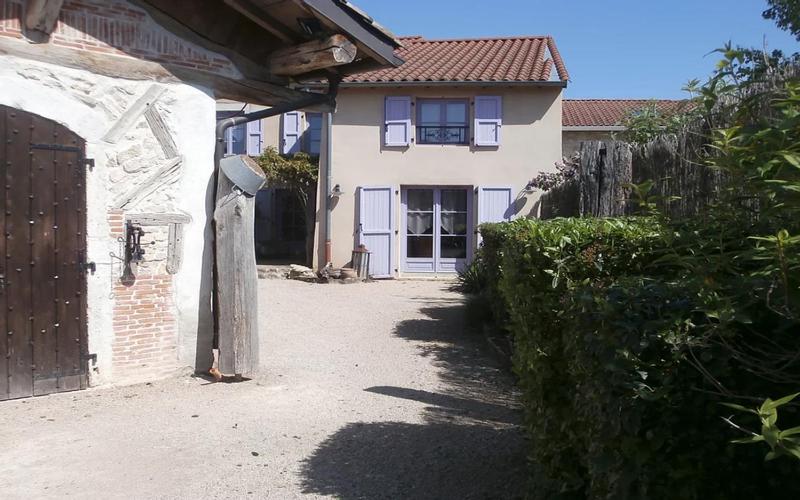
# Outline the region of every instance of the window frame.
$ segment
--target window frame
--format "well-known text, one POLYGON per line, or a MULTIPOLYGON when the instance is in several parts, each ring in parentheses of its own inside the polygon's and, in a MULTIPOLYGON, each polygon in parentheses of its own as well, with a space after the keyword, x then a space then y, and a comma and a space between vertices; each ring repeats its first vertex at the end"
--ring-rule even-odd
POLYGON ((471 142, 470 134, 471 130, 470 122, 471 120, 470 98, 417 98, 415 102, 415 119, 416 117, 415 129, 416 143, 422 145, 442 145, 469 146, 471 142), (463 127, 463 140, 459 142, 448 141, 444 142, 438 141, 430 141, 424 140, 422 129, 425 127, 436 127, 436 125, 424 125, 422 119, 422 111, 423 105, 429 103, 437 103, 441 106, 440 113, 440 119, 438 127, 442 128, 455 127, 463 127), (447 106, 450 104, 463 104, 465 109, 465 117, 463 123, 456 125, 447 122, 447 106))

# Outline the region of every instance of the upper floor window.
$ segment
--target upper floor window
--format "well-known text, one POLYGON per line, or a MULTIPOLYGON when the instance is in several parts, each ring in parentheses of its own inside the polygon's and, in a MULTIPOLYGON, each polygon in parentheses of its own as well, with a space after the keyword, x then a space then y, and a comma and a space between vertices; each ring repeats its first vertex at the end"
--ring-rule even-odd
MULTIPOLYGON (((259 156, 263 151, 263 143, 261 121, 257 120, 252 122, 244 123, 227 128, 225 132, 225 155, 241 155, 245 154, 253 156, 259 156)), ((217 120, 240 115, 241 112, 222 111, 217 113, 217 120)))
POLYGON ((299 111, 292 111, 284 114, 282 118, 282 143, 281 152, 286 155, 292 155, 302 151, 313 156, 320 156, 322 133, 322 113, 303 113, 299 111))
POLYGON ((470 143, 469 124, 469 102, 465 99, 417 99, 417 144, 457 144, 466 145, 470 143))

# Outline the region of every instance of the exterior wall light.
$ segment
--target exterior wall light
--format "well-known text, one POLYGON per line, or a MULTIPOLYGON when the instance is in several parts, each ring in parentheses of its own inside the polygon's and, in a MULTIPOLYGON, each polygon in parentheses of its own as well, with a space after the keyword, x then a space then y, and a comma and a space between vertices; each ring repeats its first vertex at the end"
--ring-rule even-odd
POLYGON ((330 195, 333 198, 338 198, 342 196, 344 194, 341 188, 340 184, 336 184, 332 189, 330 195))

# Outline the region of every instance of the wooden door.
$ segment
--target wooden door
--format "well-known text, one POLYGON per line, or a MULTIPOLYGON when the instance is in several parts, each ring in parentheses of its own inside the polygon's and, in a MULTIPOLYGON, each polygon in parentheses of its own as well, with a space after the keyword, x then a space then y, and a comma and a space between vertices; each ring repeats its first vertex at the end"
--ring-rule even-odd
POLYGON ((373 186, 369 187, 361 187, 359 195, 359 243, 365 245, 371 254, 369 270, 370 276, 376 278, 389 278, 394 276, 394 247, 395 223, 394 196, 395 188, 388 186, 373 186))
POLYGON ((0 106, 0 166, 5 183, 0 188, 0 203, 4 210, 0 217, 0 331, 0 400, 81 389, 87 386, 85 350, 86 346, 86 282, 84 268, 86 221, 84 141, 65 127, 47 119, 6 106, 0 106))

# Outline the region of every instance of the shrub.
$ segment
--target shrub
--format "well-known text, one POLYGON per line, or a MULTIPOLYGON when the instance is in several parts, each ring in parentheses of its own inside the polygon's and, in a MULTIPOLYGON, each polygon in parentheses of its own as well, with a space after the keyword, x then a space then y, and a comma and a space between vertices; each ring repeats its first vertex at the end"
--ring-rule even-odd
POLYGON ((458 271, 456 289, 462 293, 471 294, 481 294, 487 287, 486 273, 484 263, 479 250, 471 263, 465 268, 458 271))
MULTIPOLYGON (((573 497, 599 499, 650 498, 727 498, 798 495, 800 490, 791 479, 796 465, 788 461, 763 464, 764 453, 754 448, 735 448, 728 441, 736 435, 719 420, 726 410, 718 404, 725 400, 708 375, 745 394, 769 394, 775 387, 741 369, 741 360, 722 343, 710 341, 709 331, 735 342, 743 333, 722 321, 713 311, 723 311, 724 302, 706 284, 707 273, 684 265, 689 240, 716 241, 700 227, 670 225, 656 218, 625 218, 617 219, 557 219, 549 221, 524 220, 480 227, 484 240, 483 259, 488 281, 487 296, 494 298, 493 309, 501 311, 515 344, 514 367, 520 381, 534 469, 532 496, 536 498, 573 497)), ((695 259, 734 245, 716 242, 705 247, 694 245, 695 259)), ((724 280, 725 269, 708 269, 716 277, 724 280)))

